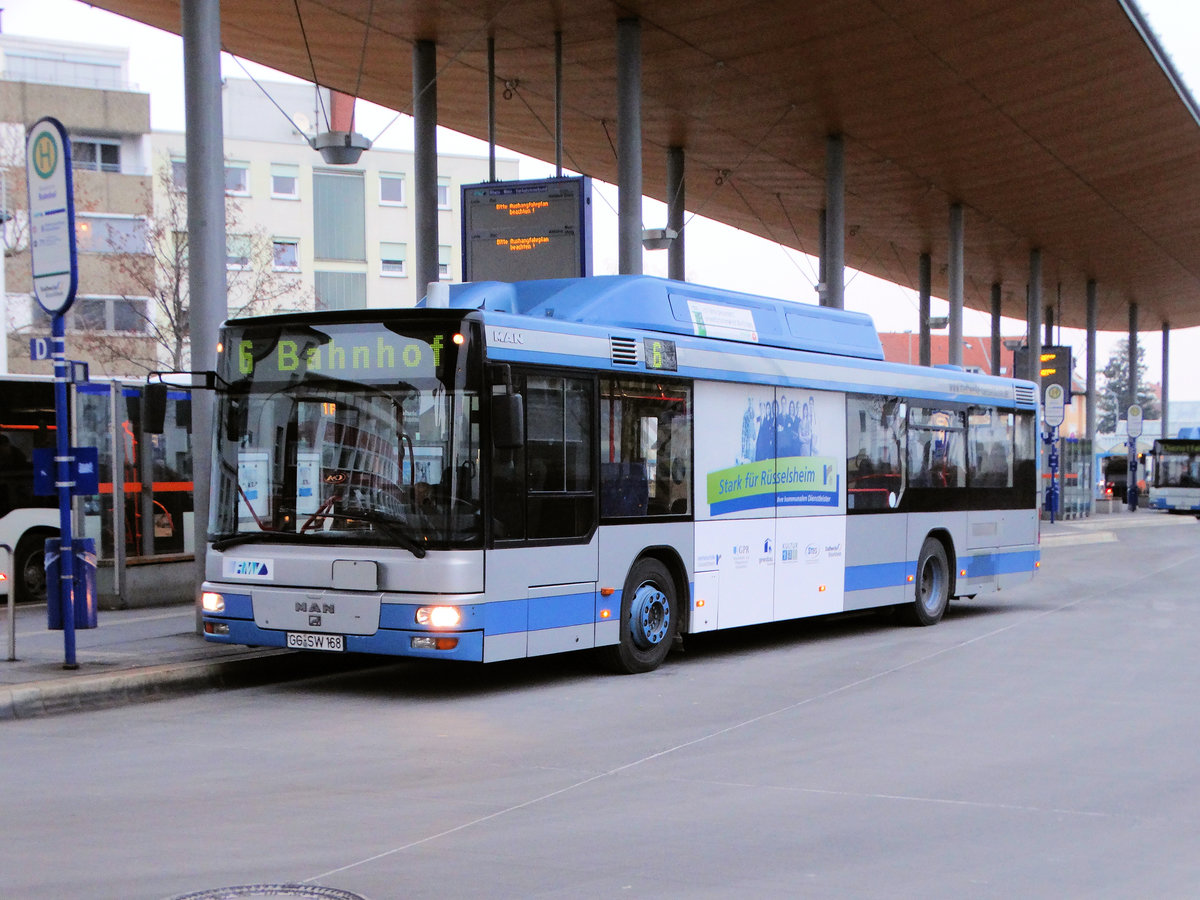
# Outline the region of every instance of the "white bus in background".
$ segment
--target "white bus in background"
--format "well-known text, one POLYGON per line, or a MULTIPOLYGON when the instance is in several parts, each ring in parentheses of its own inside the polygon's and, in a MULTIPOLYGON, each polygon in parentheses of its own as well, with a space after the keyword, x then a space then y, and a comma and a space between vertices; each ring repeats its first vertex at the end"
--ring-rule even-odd
MULTIPOLYGON (((128 560, 185 556, 193 552, 190 539, 192 500, 190 418, 187 395, 176 391, 167 399, 175 416, 163 435, 143 436, 137 422, 143 384, 99 380, 71 385, 69 418, 73 431, 72 446, 98 447, 100 494, 75 499, 75 537, 91 537, 101 558, 112 561, 116 547, 113 536, 117 521, 124 536, 124 557, 128 560), (118 517, 113 502, 115 482, 126 498, 118 517), (114 453, 119 451, 120 471, 114 473, 114 453), (143 460, 149 471, 143 480, 143 460), (144 440, 151 452, 142 453, 144 440)), ((0 377, 0 542, 12 547, 12 589, 17 602, 45 602, 44 541, 59 536, 60 518, 57 494, 39 496, 34 489, 34 450, 55 451, 56 421, 53 377, 34 375, 4 375, 0 377)))
POLYGON ((1153 467, 1149 489, 1149 507, 1174 513, 1191 514, 1200 519, 1200 438, 1181 438, 1174 439, 1159 439, 1154 441, 1152 453, 1153 467))

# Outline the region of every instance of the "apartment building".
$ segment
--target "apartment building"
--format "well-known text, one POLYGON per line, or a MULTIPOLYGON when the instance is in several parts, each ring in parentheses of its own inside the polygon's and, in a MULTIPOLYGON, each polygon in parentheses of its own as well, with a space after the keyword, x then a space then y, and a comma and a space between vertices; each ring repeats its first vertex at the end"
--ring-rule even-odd
MULTIPOLYGON (((246 79, 226 79, 223 92, 226 192, 232 210, 228 220, 230 273, 254 263, 253 256, 269 252, 271 268, 281 276, 297 278, 299 290, 256 308, 350 308, 411 306, 425 294, 426 286, 415 282, 409 260, 414 251, 413 152, 370 148, 353 166, 327 166, 307 140, 326 127, 329 93, 304 84, 259 83, 246 79)), ((438 154, 439 263, 443 280, 461 279, 461 185, 488 179, 488 159, 480 157, 438 154)), ((154 133, 151 138, 155 161, 156 197, 183 186, 185 147, 183 133, 154 133)), ((519 177, 516 158, 497 159, 497 178, 508 181, 519 177)), ((230 308, 247 301, 231 287, 230 308)))
MULTIPOLYGON (((30 362, 28 337, 49 333, 50 319, 33 298, 27 238, 24 133, 35 120, 51 114, 64 123, 71 138, 76 190, 79 291, 67 319, 69 357, 89 361, 94 375, 137 375, 169 363, 161 329, 176 288, 186 293, 186 141, 182 132, 151 132, 149 96, 129 84, 129 50, 0 34, 0 190, 12 219, 4 225, 8 371, 50 373, 49 362, 30 362)), ((411 277, 415 230, 412 151, 371 148, 353 166, 326 165, 308 139, 328 129, 329 92, 304 83, 265 83, 233 78, 224 81, 224 114, 228 308, 231 314, 337 308, 412 306, 427 290, 411 277)), ((488 180, 489 162, 484 156, 441 154, 438 161, 439 263, 444 280, 461 278, 460 186, 488 180)), ((518 161, 498 157, 497 178, 504 181, 518 178, 518 161)))
POLYGON ((96 374, 122 374, 153 362, 156 347, 145 326, 152 305, 144 286, 153 280, 153 265, 148 253, 140 252, 146 242, 146 224, 152 214, 152 186, 148 175, 150 163, 150 97, 129 87, 128 50, 45 41, 0 34, 0 188, 7 218, 4 225, 7 363, 9 372, 51 374, 51 363, 30 361, 28 337, 50 333, 50 317, 33 299, 28 237, 27 192, 24 164, 25 131, 42 116, 54 116, 66 125, 71 138, 74 173, 79 279, 77 298, 67 317, 68 347, 73 358, 88 359, 96 374), (80 347, 82 335, 104 337, 104 352, 98 355, 80 347), (132 361, 113 368, 114 358, 132 361))

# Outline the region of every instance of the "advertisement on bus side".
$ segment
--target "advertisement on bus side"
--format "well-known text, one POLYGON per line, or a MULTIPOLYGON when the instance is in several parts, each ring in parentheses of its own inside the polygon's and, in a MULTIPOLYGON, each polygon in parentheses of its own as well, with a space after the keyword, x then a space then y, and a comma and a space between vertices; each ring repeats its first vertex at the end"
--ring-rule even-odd
POLYGON ((842 493, 845 459, 845 407, 844 394, 765 386, 700 383, 696 389, 696 434, 704 437, 696 442, 696 466, 702 477, 697 514, 702 518, 740 517, 766 515, 805 515, 844 512, 842 493))

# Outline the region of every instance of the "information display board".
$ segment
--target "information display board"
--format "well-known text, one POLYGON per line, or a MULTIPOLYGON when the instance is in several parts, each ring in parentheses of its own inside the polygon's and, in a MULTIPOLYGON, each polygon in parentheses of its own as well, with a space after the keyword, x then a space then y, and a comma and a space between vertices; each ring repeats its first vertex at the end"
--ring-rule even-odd
MULTIPOLYGON (((1072 350, 1071 346, 1049 345, 1042 345, 1038 371, 1043 387, 1054 383, 1062 386, 1065 396, 1065 402, 1070 403, 1072 394, 1071 376, 1073 365, 1072 350)), ((1019 378, 1026 378, 1029 350, 1028 346, 1021 346, 1014 350, 1013 376, 1019 378)))
POLYGON ((524 181, 473 184, 462 186, 462 219, 463 281, 510 281, 538 279, 583 277, 591 274, 591 180, 585 176, 524 181))

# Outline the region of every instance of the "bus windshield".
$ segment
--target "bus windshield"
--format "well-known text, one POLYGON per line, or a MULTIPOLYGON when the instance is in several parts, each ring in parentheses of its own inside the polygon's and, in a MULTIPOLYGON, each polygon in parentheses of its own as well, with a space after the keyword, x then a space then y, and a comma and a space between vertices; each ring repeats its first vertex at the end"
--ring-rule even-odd
POLYGON ((482 540, 480 505, 479 401, 478 366, 467 365, 475 345, 460 321, 407 327, 378 323, 302 323, 290 322, 226 328, 220 374, 231 387, 221 393, 216 414, 215 491, 209 537, 216 549, 252 541, 308 542, 397 546, 423 557, 427 550, 479 546, 482 540))
POLYGON ((1200 442, 1176 442, 1172 443, 1160 442, 1157 451, 1153 484, 1157 487, 1187 487, 1200 488, 1200 442))

